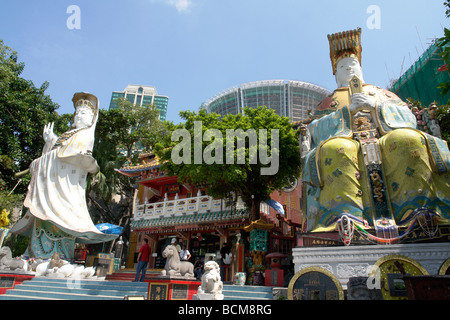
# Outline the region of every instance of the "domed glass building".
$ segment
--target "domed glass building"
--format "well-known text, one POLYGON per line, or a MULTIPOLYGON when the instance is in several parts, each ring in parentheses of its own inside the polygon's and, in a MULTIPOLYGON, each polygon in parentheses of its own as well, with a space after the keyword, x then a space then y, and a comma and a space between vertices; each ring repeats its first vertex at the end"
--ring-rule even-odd
POLYGON ((293 122, 302 120, 307 118, 309 112, 313 112, 318 104, 327 96, 332 93, 324 88, 317 85, 301 81, 287 80, 266 80, 246 83, 239 86, 224 91, 213 97, 206 102, 200 107, 210 113, 214 112, 221 115, 241 113, 244 107, 254 108, 260 106, 265 106, 274 110, 278 114, 282 116, 287 116, 293 122))

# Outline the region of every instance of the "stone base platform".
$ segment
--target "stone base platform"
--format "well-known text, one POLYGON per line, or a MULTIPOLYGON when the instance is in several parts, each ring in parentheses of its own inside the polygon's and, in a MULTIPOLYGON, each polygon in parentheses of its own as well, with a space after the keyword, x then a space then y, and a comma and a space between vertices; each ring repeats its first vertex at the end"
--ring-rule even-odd
POLYGON ((32 273, 30 273, 22 271, 21 272, 15 271, 10 271, 0 270, 0 294, 4 294, 8 289, 13 289, 17 285, 21 284, 25 281, 33 279, 36 276, 32 273))
POLYGON ((410 258, 416 261, 426 269, 430 275, 437 275, 441 267, 446 260, 450 258, 450 242, 442 242, 438 243, 422 243, 408 244, 374 245, 346 246, 318 247, 298 247, 293 249, 293 261, 295 265, 295 272, 307 267, 314 266, 323 268, 334 274, 338 279, 344 290, 346 290, 349 279, 353 277, 367 277, 373 265, 381 258, 388 255, 402 255, 410 258))
POLYGON ((148 300, 193 300, 193 296, 197 293, 198 288, 201 284, 201 281, 184 277, 168 276, 159 276, 155 277, 151 277, 148 281, 149 285, 148 300))

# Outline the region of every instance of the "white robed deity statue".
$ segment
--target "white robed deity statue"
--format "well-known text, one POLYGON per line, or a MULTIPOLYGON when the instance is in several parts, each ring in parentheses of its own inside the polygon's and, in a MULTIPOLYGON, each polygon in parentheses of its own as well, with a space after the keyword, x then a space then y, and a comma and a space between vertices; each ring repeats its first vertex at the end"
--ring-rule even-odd
POLYGON ((95 174, 98 170, 97 161, 91 156, 94 143, 94 133, 98 116, 98 100, 94 95, 82 92, 74 94, 73 101, 75 109, 73 128, 58 137, 53 133, 53 123, 46 124, 43 134, 45 145, 41 157, 33 161, 30 167, 32 175, 24 205, 28 210, 24 217, 15 224, 11 232, 31 237, 28 249, 28 255, 42 258, 49 258, 56 252, 68 259, 73 258, 75 242, 86 243, 97 243, 109 241, 115 239, 117 235, 104 234, 96 228, 89 214, 86 202, 86 179, 89 174, 95 174))

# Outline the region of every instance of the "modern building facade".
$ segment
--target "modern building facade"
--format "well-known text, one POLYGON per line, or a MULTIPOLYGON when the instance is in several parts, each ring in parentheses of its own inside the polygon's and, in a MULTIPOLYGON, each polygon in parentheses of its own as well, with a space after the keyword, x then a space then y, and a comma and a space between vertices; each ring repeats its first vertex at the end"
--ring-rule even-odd
POLYGON ((293 122, 302 120, 308 117, 309 112, 313 112, 318 104, 327 96, 332 93, 326 89, 317 85, 301 81, 287 80, 268 80, 245 83, 238 87, 234 87, 223 92, 213 97, 206 102, 200 107, 208 112, 214 112, 221 115, 241 113, 245 107, 254 108, 260 106, 265 106, 274 110, 279 115, 288 117, 293 122))
POLYGON ((142 106, 149 105, 155 105, 160 112, 160 120, 164 121, 166 119, 168 103, 168 96, 163 96, 158 94, 155 87, 151 86, 139 85, 128 85, 124 91, 113 91, 112 94, 109 109, 114 109, 119 107, 115 102, 116 99, 121 98, 125 98, 133 104, 142 106))

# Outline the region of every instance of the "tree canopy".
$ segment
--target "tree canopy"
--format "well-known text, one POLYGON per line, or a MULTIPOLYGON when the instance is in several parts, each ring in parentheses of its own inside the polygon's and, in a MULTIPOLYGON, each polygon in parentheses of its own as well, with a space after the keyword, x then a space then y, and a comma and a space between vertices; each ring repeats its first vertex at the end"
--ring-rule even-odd
POLYGON ((209 114, 203 110, 199 112, 184 111, 179 114, 185 122, 170 128, 171 135, 156 146, 155 150, 158 156, 165 162, 163 169, 167 170, 168 174, 177 176, 180 182, 205 185, 208 194, 214 197, 226 199, 240 197, 251 211, 251 216, 253 220, 259 219, 259 206, 261 201, 268 200, 273 190, 280 190, 287 185, 293 177, 298 178, 300 174, 301 166, 299 151, 298 133, 293 128, 288 118, 277 115, 274 111, 265 107, 261 107, 254 109, 246 108, 243 114, 220 116, 214 113, 209 114))
MULTIPOLYGON (((450 99, 446 105, 438 106, 438 110, 437 119, 440 126, 443 139, 450 143, 450 99)), ((445 72, 450 72, 450 30, 444 27, 444 36, 438 39, 437 42, 438 45, 441 49, 441 55, 445 64, 445 72)), ((450 89, 450 82, 440 83, 441 94, 444 95, 448 94, 450 89)), ((445 14, 447 18, 450 18, 450 0, 446 0, 444 3, 445 9, 446 9, 445 14)))
POLYGON ((61 117, 55 112, 59 107, 45 92, 49 86, 49 82, 44 82, 40 87, 36 87, 32 82, 21 77, 25 64, 18 61, 18 56, 16 51, 9 47, 0 39, 0 128, 1 132, 0 139, 0 180, 1 204, 2 208, 12 209, 21 199, 21 195, 25 193, 29 176, 24 177, 24 183, 17 184, 18 180, 14 177, 14 173, 27 169, 32 161, 40 156, 44 143, 42 136, 44 125, 49 122, 55 122, 55 132, 63 132, 68 128, 67 117, 61 117), (11 192, 15 188, 15 195, 11 192))

